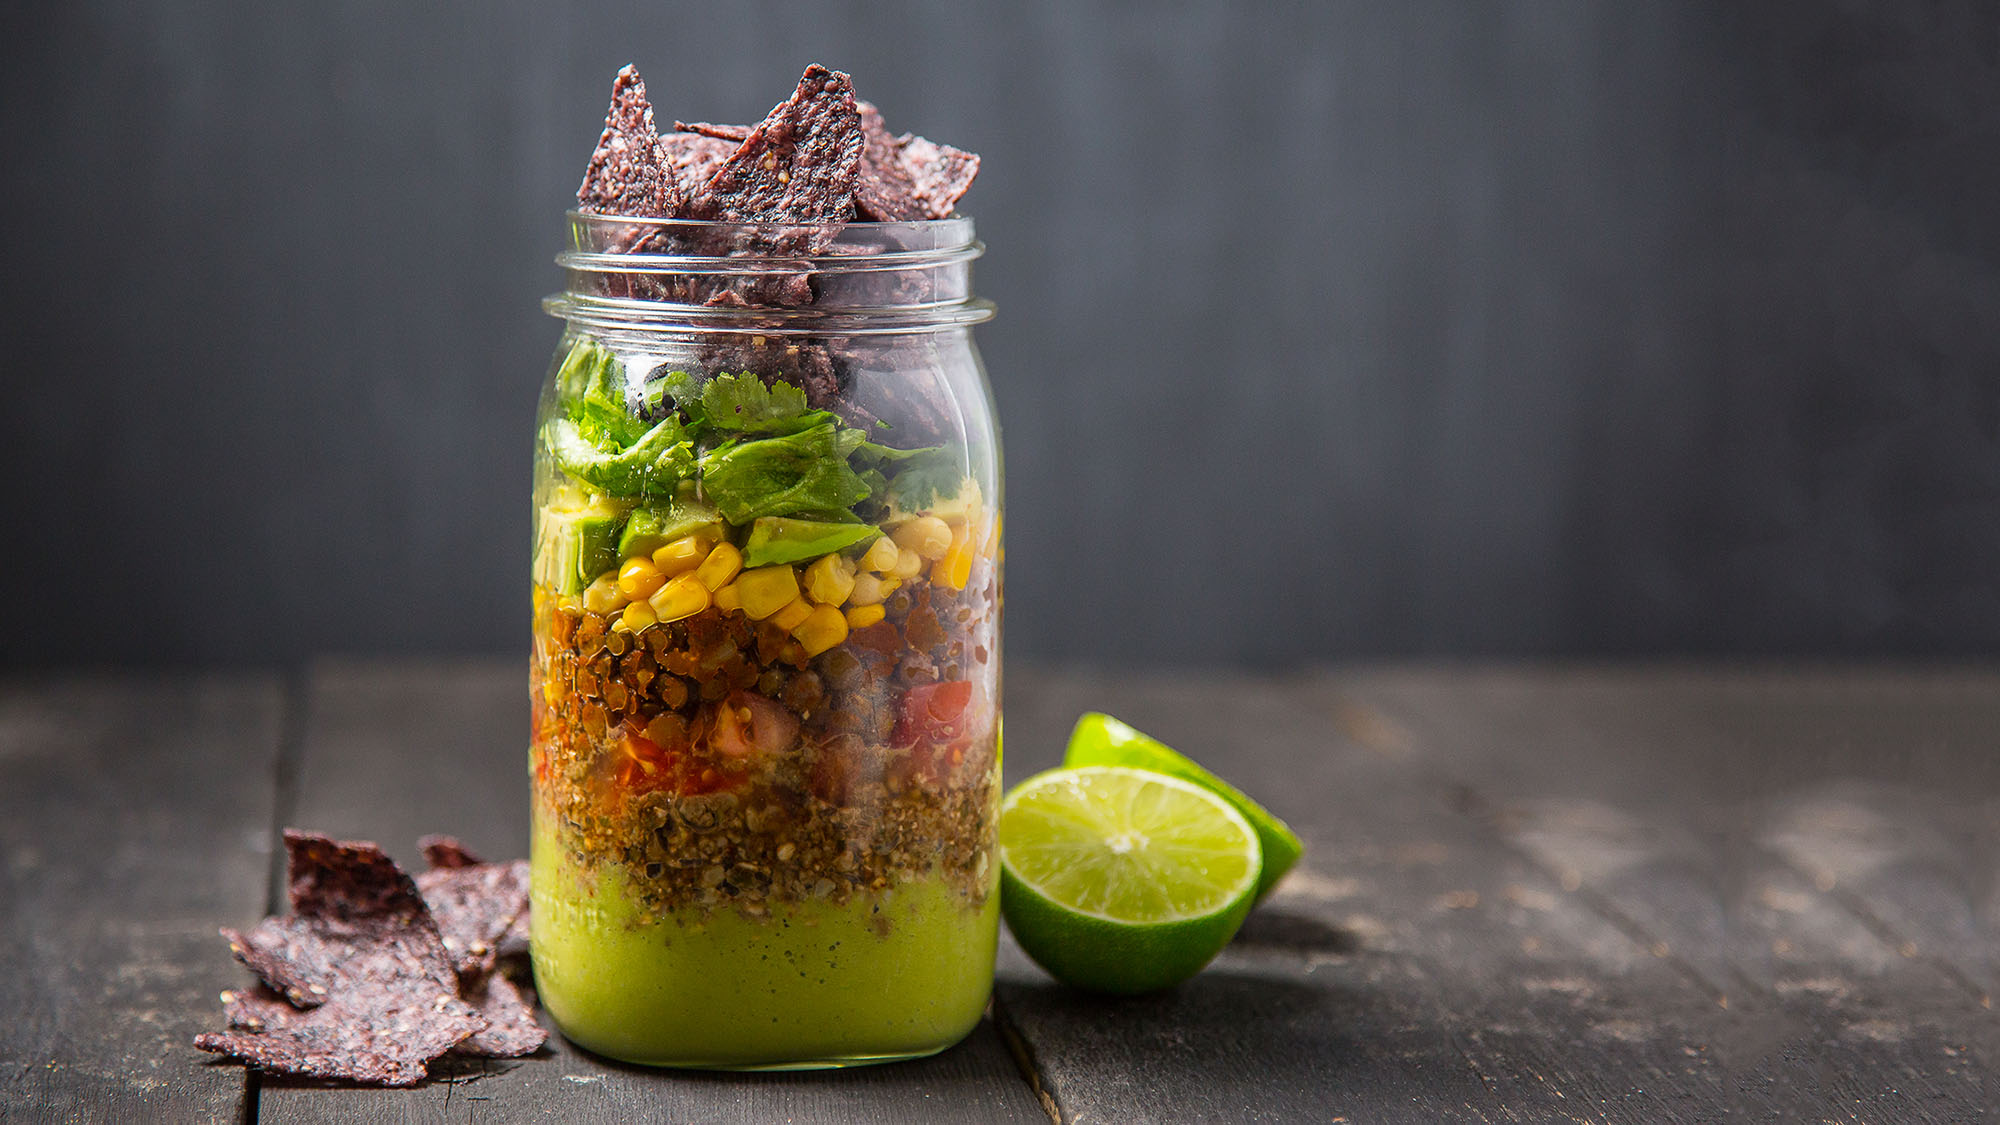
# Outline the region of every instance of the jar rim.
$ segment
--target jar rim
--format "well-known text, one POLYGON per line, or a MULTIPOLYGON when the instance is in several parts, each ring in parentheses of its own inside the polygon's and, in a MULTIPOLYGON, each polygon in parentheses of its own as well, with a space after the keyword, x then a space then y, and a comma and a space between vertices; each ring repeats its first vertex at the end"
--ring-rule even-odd
POLYGON ((568 210, 570 245, 554 257, 571 279, 564 292, 545 299, 544 308, 553 315, 602 327, 668 322, 690 331, 739 331, 747 319, 754 319, 763 331, 806 334, 838 331, 850 334, 920 332, 983 322, 993 315, 992 303, 971 297, 966 281, 968 266, 985 252, 969 216, 895 222, 869 221, 834 224, 754 223, 610 215, 568 210), (889 281, 919 278, 911 297, 891 302, 839 300, 830 303, 766 304, 700 304, 658 296, 635 296, 633 290, 726 286, 744 278, 757 283, 789 275, 812 275, 821 289, 874 275, 889 281), (801 243, 801 252, 785 253, 773 248, 786 242, 801 243))

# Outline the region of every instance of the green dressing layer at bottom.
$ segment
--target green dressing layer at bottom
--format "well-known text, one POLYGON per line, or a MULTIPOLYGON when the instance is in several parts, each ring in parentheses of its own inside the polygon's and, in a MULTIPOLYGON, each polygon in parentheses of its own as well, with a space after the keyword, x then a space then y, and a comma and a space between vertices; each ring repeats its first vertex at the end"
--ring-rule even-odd
POLYGON ((978 1023, 991 988, 999 919, 997 887, 975 909, 941 878, 927 878, 843 903, 774 904, 770 918, 752 920, 725 906, 701 917, 691 911, 654 918, 635 903, 623 868, 613 863, 581 872, 551 834, 538 809, 532 844, 532 950, 537 991, 565 1036, 586 1049, 621 1061, 660 1066, 735 1068, 840 1066, 919 1056, 942 1050, 963 1038, 978 1023))

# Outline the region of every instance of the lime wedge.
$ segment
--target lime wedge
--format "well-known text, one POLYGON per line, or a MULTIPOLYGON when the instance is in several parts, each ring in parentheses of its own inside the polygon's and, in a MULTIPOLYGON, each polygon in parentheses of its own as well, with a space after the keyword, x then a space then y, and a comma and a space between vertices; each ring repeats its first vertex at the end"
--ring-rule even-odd
POLYGON ((1186 756, 1113 717, 1103 713, 1089 712, 1080 717, 1072 732, 1065 759, 1065 766, 1118 765, 1164 773, 1187 780, 1227 800, 1254 828, 1262 846, 1263 867, 1256 897, 1261 900, 1302 855, 1303 842, 1284 822, 1242 792, 1186 756))
POLYGON ((1054 769, 1024 780, 1001 803, 1002 912, 1021 947, 1056 978, 1081 989, 1130 994, 1170 987, 1196 973, 1232 939, 1254 900, 1262 854, 1255 830, 1231 804, 1195 784, 1155 772, 1112 766, 1054 769))

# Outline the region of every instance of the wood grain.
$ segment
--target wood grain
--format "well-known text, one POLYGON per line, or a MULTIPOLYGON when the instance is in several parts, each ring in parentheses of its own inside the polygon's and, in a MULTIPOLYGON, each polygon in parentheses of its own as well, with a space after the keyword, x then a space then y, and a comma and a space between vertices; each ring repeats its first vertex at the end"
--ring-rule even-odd
POLYGON ((2000 793, 2000 762, 1991 752, 2000 722, 2000 675, 1945 669, 1914 673, 1686 668, 1633 670, 1501 668, 1345 671, 1320 684, 1322 707, 1397 733, 1435 775, 1479 795, 1472 811, 1507 844, 1726 1004, 1694 1029, 1728 1075, 1733 1104, 1760 1116, 1951 1122, 1978 1119, 1996 1106, 2000 1037, 1991 1008, 1996 933, 1984 911, 1994 880, 1995 795, 2000 793))
MULTIPOLYGON (((578 1122, 647 1120, 739 1122, 800 1121, 1047 1122, 1046 1116, 991 1023, 984 1023, 966 1042, 934 1058, 880 1067, 817 1073, 756 1075, 658 1071, 615 1064, 577 1050, 556 1036, 540 1057, 470 1065, 411 1091, 329 1089, 306 1083, 266 1081, 260 1095, 260 1122, 479 1122, 547 1119, 578 1122)), ((414 841, 425 832, 454 833, 491 858, 525 855, 528 835, 527 692, 524 663, 322 665, 311 676, 291 824, 377 841, 406 864, 421 864, 414 841)))
POLYGON ((273 677, 215 675, 195 677, 76 677, 0 683, 0 1053, 0 1120, 68 1122, 233 1121, 246 1112, 247 1074, 191 1047, 196 1032, 223 1024, 217 992, 240 983, 241 974, 216 931, 219 925, 247 926, 262 914, 283 696, 273 677))

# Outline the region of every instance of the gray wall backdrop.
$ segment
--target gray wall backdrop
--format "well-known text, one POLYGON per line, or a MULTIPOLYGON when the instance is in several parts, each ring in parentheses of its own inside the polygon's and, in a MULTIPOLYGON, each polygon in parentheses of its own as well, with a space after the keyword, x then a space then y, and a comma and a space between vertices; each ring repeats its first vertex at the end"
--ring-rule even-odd
POLYGON ((977 281, 1003 312, 982 334, 1008 440, 1010 652, 1018 657, 1254 664, 1380 654, 1983 654, 2000 635, 2000 9, 1990 4, 1867 0, 1816 3, 944 4, 185 4, 79 0, 0 15, 0 364, 0 515, 6 530, 0 664, 284 661, 325 652, 524 650, 531 409, 558 326, 540 314, 565 207, 593 143, 613 70, 637 61, 666 117, 754 120, 816 59, 850 71, 892 124, 981 151, 986 171, 966 203, 991 248, 977 281))

